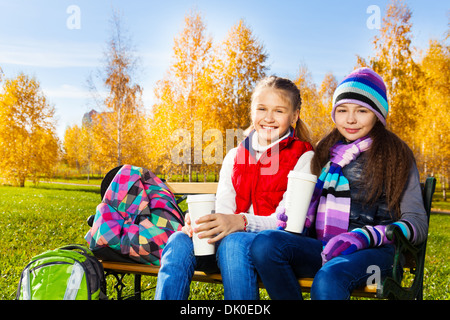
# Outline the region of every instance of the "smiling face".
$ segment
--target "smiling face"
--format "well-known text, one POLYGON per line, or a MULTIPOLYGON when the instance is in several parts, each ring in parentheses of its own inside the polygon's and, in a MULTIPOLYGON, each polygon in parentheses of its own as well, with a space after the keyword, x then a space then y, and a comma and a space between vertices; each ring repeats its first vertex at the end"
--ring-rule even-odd
POLYGON ((270 88, 263 88, 252 102, 252 119, 255 130, 258 132, 259 144, 265 146, 274 142, 287 133, 289 127, 294 125, 299 115, 299 110, 294 111, 292 106, 282 90, 270 88))
POLYGON ((371 131, 375 124, 377 120, 375 113, 365 107, 355 104, 343 104, 336 107, 335 112, 335 123, 338 130, 345 138, 349 142, 354 141, 367 135, 371 131))

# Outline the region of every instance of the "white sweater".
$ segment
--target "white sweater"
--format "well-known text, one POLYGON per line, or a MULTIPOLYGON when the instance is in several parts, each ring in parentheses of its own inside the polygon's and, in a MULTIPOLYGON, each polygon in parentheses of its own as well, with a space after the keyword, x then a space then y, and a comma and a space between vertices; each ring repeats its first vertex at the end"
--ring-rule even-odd
MULTIPOLYGON (((236 205, 235 201, 236 193, 232 183, 232 174, 235 156, 236 156, 237 148, 235 148, 230 150, 224 158, 220 172, 219 181, 216 196, 216 213, 233 214, 236 209, 236 205)), ((277 219, 275 211, 271 216, 256 216, 253 211, 253 207, 251 206, 248 213, 246 213, 248 222, 247 229, 248 232, 257 232, 268 229, 277 229, 277 219)), ((310 163, 314 153, 313 151, 308 151, 301 156, 293 170, 300 172, 311 173, 310 163)), ((285 136, 268 146, 258 146, 258 138, 253 139, 253 147, 256 152, 257 161, 260 157, 268 148, 279 142, 287 136, 285 136)), ((282 200, 281 200, 277 208, 283 208, 285 201, 285 193, 282 200)))

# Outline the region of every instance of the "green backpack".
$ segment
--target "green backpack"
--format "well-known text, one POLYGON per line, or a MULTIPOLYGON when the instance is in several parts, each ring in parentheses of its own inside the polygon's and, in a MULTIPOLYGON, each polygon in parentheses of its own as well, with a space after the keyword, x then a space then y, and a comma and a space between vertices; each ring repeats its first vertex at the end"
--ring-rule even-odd
POLYGON ((16 296, 16 300, 91 300, 106 299, 106 283, 102 265, 94 256, 90 250, 83 246, 77 245, 69 245, 54 250, 50 250, 32 258, 31 262, 26 266, 22 272, 16 296))

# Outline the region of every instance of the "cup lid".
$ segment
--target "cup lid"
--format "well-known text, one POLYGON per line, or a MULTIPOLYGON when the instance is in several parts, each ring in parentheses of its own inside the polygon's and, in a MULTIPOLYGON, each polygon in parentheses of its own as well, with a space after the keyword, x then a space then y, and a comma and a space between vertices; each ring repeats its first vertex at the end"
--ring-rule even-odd
POLYGON ((215 194, 197 194, 195 195, 188 195, 187 198, 186 202, 188 203, 197 202, 206 202, 215 201, 216 199, 216 198, 215 194))

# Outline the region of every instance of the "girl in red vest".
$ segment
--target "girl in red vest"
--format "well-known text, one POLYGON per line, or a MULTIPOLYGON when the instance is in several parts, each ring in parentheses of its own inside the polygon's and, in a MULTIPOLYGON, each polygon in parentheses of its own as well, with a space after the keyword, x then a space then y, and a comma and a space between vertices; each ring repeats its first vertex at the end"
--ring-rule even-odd
POLYGON ((192 230, 189 215, 186 216, 186 224, 181 232, 177 232, 170 237, 162 254, 155 299, 187 299, 189 294, 189 286, 195 269, 213 272, 221 271, 223 282, 225 299, 258 299, 259 295, 256 271, 250 258, 249 248, 258 231, 277 228, 277 213, 284 209, 284 194, 287 188, 287 176, 290 170, 311 173, 310 162, 313 156, 313 149, 309 141, 309 131, 299 117, 301 104, 300 91, 294 83, 287 79, 272 76, 263 79, 257 85, 252 95, 251 112, 252 125, 250 133, 240 144, 226 155, 222 165, 216 197, 216 213, 202 217, 196 222, 200 225, 196 230, 192 230), (216 256, 209 260, 194 256, 191 238, 193 231, 199 232, 199 238, 209 238, 208 242, 216 244, 216 256))

